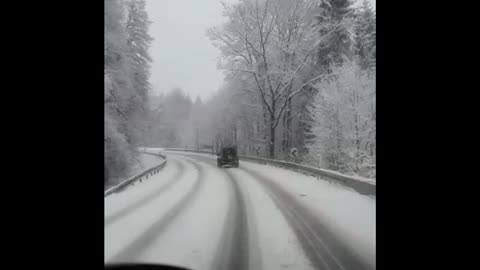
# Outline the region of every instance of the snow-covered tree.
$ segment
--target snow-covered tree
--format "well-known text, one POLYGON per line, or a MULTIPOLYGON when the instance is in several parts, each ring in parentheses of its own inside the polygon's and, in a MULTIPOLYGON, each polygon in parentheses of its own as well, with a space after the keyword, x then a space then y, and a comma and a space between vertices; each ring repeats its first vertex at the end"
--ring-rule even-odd
POLYGON ((149 73, 148 56, 147 52, 149 41, 147 32, 148 28, 148 20, 144 11, 144 1, 128 1, 128 7, 125 1, 117 0, 105 0, 104 20, 105 24, 104 43, 104 81, 105 131, 105 173, 112 179, 124 177, 128 174, 135 157, 134 148, 143 132, 140 124, 145 117, 144 110, 149 87, 148 80, 149 73))
POLYGON ((314 18, 309 9, 310 1, 299 0, 291 1, 265 1, 241 0, 238 4, 230 5, 225 5, 225 13, 229 20, 226 24, 219 28, 210 29, 208 33, 210 37, 223 53, 224 67, 231 72, 248 74, 255 84, 252 89, 245 89, 255 95, 259 96, 264 114, 264 119, 268 127, 268 139, 269 157, 275 158, 276 134, 276 128, 280 123, 286 108, 293 98, 319 77, 312 78, 305 82, 301 81, 299 74, 304 69, 307 62, 316 50, 316 44, 321 40, 315 40, 311 30, 314 18))
POLYGON ((175 88, 164 95, 161 99, 156 102, 160 103, 151 111, 150 122, 149 124, 151 127, 149 136, 151 144, 155 146, 172 147, 189 147, 190 141, 190 121, 192 106, 191 98, 179 88, 175 88))
POLYGON ((341 63, 352 56, 352 41, 353 37, 352 28, 353 24, 352 19, 354 12, 352 0, 318 0, 315 29, 319 34, 321 41, 317 45, 317 52, 315 66, 318 71, 324 73, 328 73, 333 65, 337 65, 341 63))
POLYGON ((105 80, 104 93, 105 115, 105 166, 109 176, 113 178, 121 177, 128 173, 131 159, 131 151, 129 150, 130 136, 127 121, 128 118, 127 113, 129 105, 129 101, 132 96, 132 84, 129 77, 128 62, 126 54, 126 40, 127 36, 125 31, 124 24, 125 14, 121 1, 105 0, 105 40, 104 49, 105 80))
POLYGON ((132 90, 132 83, 130 79, 129 72, 126 42, 127 36, 124 26, 124 10, 122 5, 123 1, 111 0, 105 0, 105 55, 104 59, 105 71, 105 80, 108 87, 105 88, 105 101, 107 105, 112 105, 118 114, 126 114, 128 110, 130 101, 134 94, 132 90))
POLYGON ((148 94, 151 87, 149 82, 150 72, 150 65, 151 59, 148 51, 152 38, 149 34, 148 30, 150 23, 145 7, 145 0, 129 0, 125 2, 128 15, 126 22, 127 44, 128 62, 130 75, 134 92, 134 95, 131 100, 129 114, 131 119, 132 129, 134 131, 135 141, 142 140, 146 133, 147 125, 146 121, 148 100, 148 94))
POLYGON ((360 8, 357 13, 355 23, 355 45, 356 53, 358 57, 360 65, 364 70, 373 70, 376 66, 376 16, 374 11, 371 6, 369 1, 364 0, 360 8))
POLYGON ((375 152, 376 127, 375 118, 375 77, 362 70, 359 65, 352 61, 348 61, 341 66, 333 68, 330 78, 316 84, 319 93, 315 96, 314 119, 313 132, 316 138, 311 146, 311 153, 316 164, 344 172, 374 176, 375 152))
POLYGON ((141 100, 140 107, 147 103, 148 93, 151 87, 149 82, 150 68, 150 63, 152 60, 149 54, 148 50, 153 38, 149 35, 148 30, 151 23, 148 18, 147 12, 145 10, 145 0, 128 0, 126 3, 128 14, 126 25, 126 30, 128 37, 127 41, 129 58, 129 63, 132 74, 133 81, 135 92, 140 96, 141 100))

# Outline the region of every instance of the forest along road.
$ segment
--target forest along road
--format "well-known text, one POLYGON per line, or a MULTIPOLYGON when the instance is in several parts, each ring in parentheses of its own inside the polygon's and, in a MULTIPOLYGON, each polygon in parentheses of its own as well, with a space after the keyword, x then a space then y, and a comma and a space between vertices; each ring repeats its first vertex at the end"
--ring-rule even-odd
POLYGON ((177 152, 167 152, 167 164, 161 172, 118 193, 105 197, 105 263, 134 262, 162 263, 182 266, 192 269, 345 269, 375 269, 375 199, 357 194, 353 191, 278 168, 241 161, 239 168, 217 168, 214 156, 177 152))

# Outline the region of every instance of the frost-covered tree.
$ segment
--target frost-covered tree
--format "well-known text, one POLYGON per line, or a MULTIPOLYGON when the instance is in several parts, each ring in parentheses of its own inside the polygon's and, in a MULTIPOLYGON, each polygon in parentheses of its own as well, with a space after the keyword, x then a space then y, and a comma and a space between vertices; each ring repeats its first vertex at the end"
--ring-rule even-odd
POLYGON ((253 85, 251 81, 247 80, 245 74, 241 75, 232 74, 226 78, 226 83, 216 96, 211 106, 215 107, 213 113, 217 116, 214 116, 215 138, 218 145, 235 144, 241 154, 250 155, 259 155, 264 156, 268 150, 265 146, 267 133, 265 120, 262 116, 263 111, 260 100, 258 100, 258 96, 252 94, 244 89, 248 89, 253 85))
POLYGON ((127 41, 130 67, 135 91, 140 97, 142 102, 138 105, 142 106, 148 102, 148 93, 151 87, 149 82, 150 68, 150 62, 152 61, 148 50, 153 39, 148 32, 149 26, 151 23, 148 18, 147 12, 145 10, 145 0, 128 0, 126 3, 128 14, 126 25, 126 31, 128 36, 127 41))
POLYGON ((246 143, 245 148, 249 154, 252 148, 258 149, 257 144, 261 141, 264 145, 262 152, 266 149, 268 158, 289 158, 290 149, 297 148, 301 157, 308 152, 307 142, 312 139, 312 116, 309 109, 317 90, 312 84, 319 81, 330 73, 331 67, 338 65, 352 58, 353 20, 352 1, 328 0, 241 0, 237 4, 225 5, 225 14, 228 20, 226 24, 209 30, 208 35, 222 53, 222 66, 232 79, 242 78, 242 87, 227 80, 224 91, 232 92, 228 95, 236 95, 234 106, 234 115, 243 121, 234 120, 237 142, 246 143), (244 110, 243 102, 249 104, 247 115, 256 114, 254 118, 238 113, 244 110))
POLYGON ((230 5, 225 5, 225 13, 229 20, 226 24, 219 28, 210 29, 208 33, 210 37, 223 53, 224 67, 231 72, 248 74, 254 83, 254 87, 246 90, 259 97, 268 131, 269 158, 275 158, 276 136, 276 131, 290 101, 310 84, 319 78, 317 77, 311 78, 303 83, 299 75, 316 49, 316 43, 321 42, 313 39, 312 30, 313 17, 309 10, 310 2, 301 0, 289 1, 264 1, 242 0, 238 4, 230 5))
POLYGON ((120 115, 128 113, 130 100, 134 95, 130 78, 129 66, 127 54, 127 47, 126 43, 127 35, 124 26, 124 22, 125 16, 122 1, 112 0, 105 0, 105 32, 104 55, 105 77, 106 86, 105 89, 105 103, 110 106, 120 115))
POLYGON ((360 8, 357 13, 355 23, 355 51, 358 56, 358 59, 361 67, 365 70, 373 70, 376 66, 376 18, 375 12, 372 8, 369 1, 364 0, 360 8))
POLYGON ((341 64, 346 58, 350 58, 352 54, 352 19, 353 15, 352 0, 318 0, 315 29, 318 33, 322 41, 318 43, 316 61, 315 66, 319 71, 328 73, 333 65, 341 64))
POLYGON ((179 88, 175 88, 164 95, 158 102, 159 104, 152 110, 150 120, 151 132, 149 135, 151 144, 156 146, 171 147, 189 147, 189 134, 188 130, 190 122, 189 121, 191 116, 192 104, 191 98, 179 88))
POLYGON ((123 25, 124 17, 124 11, 121 1, 105 0, 105 42, 104 47, 105 83, 104 92, 105 114, 105 141, 104 145, 105 159, 105 165, 107 173, 111 178, 118 178, 128 173, 129 165, 131 158, 131 154, 129 148, 129 140, 128 127, 126 123, 129 100, 132 96, 132 85, 129 76, 127 59, 126 54, 126 33, 123 25))
POLYGON ((150 70, 150 65, 151 59, 148 51, 152 38, 149 34, 148 30, 150 23, 145 7, 145 0, 129 0, 125 2, 128 15, 126 22, 127 43, 129 71, 134 92, 130 105, 130 115, 133 132, 134 131, 136 142, 143 139, 147 130, 146 116, 147 112, 148 97, 148 93, 151 87, 149 82, 150 70))
POLYGON ((125 2, 120 0, 105 0, 104 23, 104 82, 105 134, 104 142, 105 162, 105 172, 112 180, 127 176, 135 159, 135 148, 138 138, 138 125, 141 121, 143 116, 137 112, 144 107, 146 95, 148 88, 148 62, 139 62, 141 51, 147 51, 149 45, 136 46, 134 41, 140 39, 133 34, 143 27, 143 32, 147 31, 147 24, 136 23, 134 18, 146 16, 142 11, 141 1, 132 1, 128 3, 136 2, 134 6, 139 6, 138 12, 130 7, 126 9, 125 2))
POLYGON ((205 141, 206 130, 205 129, 205 109, 200 97, 197 96, 195 102, 191 104, 191 109, 189 114, 187 118, 183 124, 181 135, 182 144, 189 148, 199 150, 204 148, 202 147, 210 143, 205 141))
MULTIPOLYGON (((317 36, 316 49, 315 55, 308 64, 303 76, 303 82, 307 81, 311 78, 322 74, 325 76, 331 73, 331 69, 335 66, 341 65, 343 62, 353 58, 353 52, 352 48, 353 40, 353 24, 352 17, 354 13, 352 6, 352 1, 344 0, 315 0, 311 2, 311 11, 315 17, 315 21, 312 29, 317 36)), ((315 87, 307 86, 297 99, 289 109, 291 117, 290 123, 293 127, 294 133, 291 132, 292 128, 287 126, 286 133, 284 137, 288 145, 289 140, 298 150, 299 160, 303 162, 303 157, 308 154, 309 147, 306 145, 315 138, 312 132, 313 117, 310 109, 314 104, 314 97, 318 91, 315 87)))
POLYGON ((327 79, 315 85, 319 93, 315 96, 314 119, 313 131, 315 139, 311 146, 311 153, 316 164, 332 169, 348 173, 362 174, 366 176, 374 176, 375 154, 376 125, 375 120, 375 77, 362 70, 359 65, 352 61, 348 61, 341 66, 333 68, 331 76, 327 79))

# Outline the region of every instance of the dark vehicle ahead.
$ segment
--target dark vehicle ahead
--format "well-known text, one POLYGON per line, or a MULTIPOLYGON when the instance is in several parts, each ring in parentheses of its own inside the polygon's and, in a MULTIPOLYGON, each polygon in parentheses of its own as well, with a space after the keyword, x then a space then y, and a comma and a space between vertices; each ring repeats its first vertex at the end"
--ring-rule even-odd
POLYGON ((217 165, 218 167, 222 167, 225 165, 229 165, 233 167, 238 168, 239 164, 239 160, 236 147, 222 147, 219 153, 218 154, 217 161, 217 165))

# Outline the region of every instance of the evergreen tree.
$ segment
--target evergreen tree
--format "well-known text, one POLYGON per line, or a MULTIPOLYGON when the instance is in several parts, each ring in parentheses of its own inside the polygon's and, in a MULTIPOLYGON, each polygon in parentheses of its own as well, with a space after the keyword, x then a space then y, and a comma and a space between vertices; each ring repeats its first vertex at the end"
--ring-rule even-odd
POLYGON ((122 2, 113 0, 105 0, 105 11, 104 15, 105 27, 104 60, 105 74, 104 100, 105 108, 105 137, 104 141, 105 163, 105 168, 106 174, 111 178, 117 178, 125 176, 129 170, 129 164, 131 161, 131 152, 129 148, 130 135, 127 123, 127 114, 128 104, 132 94, 132 90, 127 63, 126 48, 126 33, 124 27, 124 21, 125 17, 122 2))
POLYGON ((317 21, 316 27, 315 27, 319 34, 320 38, 318 45, 316 61, 316 68, 320 72, 329 73, 332 65, 339 65, 343 63, 345 59, 350 57, 351 55, 352 36, 350 32, 350 22, 353 15, 352 0, 321 0, 319 6, 319 11, 316 17, 317 21))
POLYGON ((355 27, 355 48, 361 68, 365 70, 373 70, 376 66, 376 20, 375 13, 372 8, 369 1, 364 0, 356 16, 355 27))
POLYGON ((151 87, 149 82, 151 58, 148 51, 152 38, 148 33, 148 28, 151 22, 148 19, 148 15, 145 9, 145 0, 130 0, 126 2, 126 7, 128 14, 126 25, 127 41, 129 70, 134 92, 133 97, 130 101, 129 112, 130 122, 135 135, 135 144, 144 137, 147 131, 146 122, 147 115, 148 93, 151 87))
POLYGON ((149 23, 145 9, 145 2, 141 0, 122 1, 118 0, 104 0, 105 7, 104 18, 105 25, 104 42, 104 83, 105 133, 104 143, 105 159, 105 174, 112 179, 124 178, 130 173, 130 169, 135 161, 135 148, 139 138, 146 129, 143 125, 146 114, 146 109, 149 86, 148 80, 150 59, 148 55, 148 47, 151 40, 147 32, 149 23))
POLYGON ((135 93, 140 97, 140 101, 139 105, 141 106, 148 103, 148 92, 151 87, 149 81, 151 58, 148 51, 150 45, 153 39, 148 32, 148 28, 151 23, 148 19, 147 13, 145 10, 145 0, 130 0, 127 2, 128 19, 126 23, 126 30, 128 37, 127 42, 128 48, 130 69, 132 73, 132 77, 135 93))

